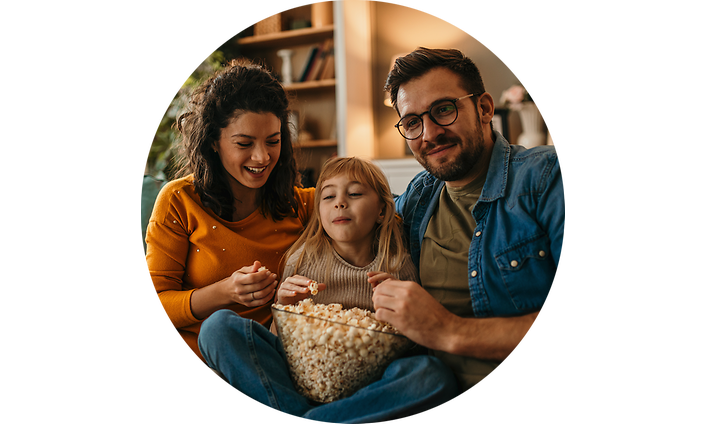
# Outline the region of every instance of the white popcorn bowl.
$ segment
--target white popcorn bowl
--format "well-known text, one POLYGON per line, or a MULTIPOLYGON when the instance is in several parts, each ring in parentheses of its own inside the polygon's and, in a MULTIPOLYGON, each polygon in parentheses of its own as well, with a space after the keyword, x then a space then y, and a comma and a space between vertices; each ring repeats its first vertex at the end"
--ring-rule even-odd
POLYGON ((326 403, 346 397, 372 382, 380 378, 388 365, 412 347, 414 343, 401 334, 373 330, 341 323, 330 320, 278 309, 272 305, 273 318, 281 341, 286 354, 290 372, 294 385, 298 392, 309 399, 322 403, 326 403))

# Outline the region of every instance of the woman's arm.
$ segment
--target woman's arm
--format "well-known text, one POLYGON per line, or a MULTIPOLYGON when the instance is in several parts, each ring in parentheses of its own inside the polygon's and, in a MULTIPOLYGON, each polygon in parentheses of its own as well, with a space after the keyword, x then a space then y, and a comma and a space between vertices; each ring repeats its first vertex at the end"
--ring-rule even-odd
POLYGON ((185 287, 184 278, 187 272, 187 259, 190 247, 190 234, 195 230, 189 227, 189 219, 200 221, 208 220, 209 216, 194 199, 187 194, 187 186, 182 182, 176 181, 165 186, 157 197, 146 235, 147 248, 146 259, 153 283, 166 312, 175 326, 181 328, 198 323, 216 310, 236 304, 252 307, 260 306, 270 301, 274 295, 276 287, 276 275, 267 270, 259 271, 261 263, 257 261, 234 272, 229 276, 199 288, 185 287))

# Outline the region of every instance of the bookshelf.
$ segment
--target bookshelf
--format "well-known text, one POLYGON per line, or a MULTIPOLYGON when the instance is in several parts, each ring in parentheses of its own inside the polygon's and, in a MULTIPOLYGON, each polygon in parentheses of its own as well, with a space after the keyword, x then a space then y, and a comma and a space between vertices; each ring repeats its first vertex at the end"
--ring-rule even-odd
POLYGON ((239 45, 244 49, 253 48, 261 49, 274 48, 282 48, 304 44, 309 44, 316 43, 327 38, 333 38, 334 29, 334 25, 332 24, 319 28, 307 28, 281 31, 268 34, 245 36, 238 41, 239 45))

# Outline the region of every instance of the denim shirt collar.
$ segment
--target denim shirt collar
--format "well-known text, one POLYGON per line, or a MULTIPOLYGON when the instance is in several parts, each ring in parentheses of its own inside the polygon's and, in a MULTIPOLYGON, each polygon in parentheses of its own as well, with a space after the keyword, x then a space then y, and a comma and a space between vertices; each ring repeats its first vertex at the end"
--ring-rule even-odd
POLYGON ((488 202, 493 201, 504 196, 507 184, 509 161, 511 149, 508 142, 498 131, 494 130, 495 138, 486 181, 483 188, 479 201, 483 201, 488 202))

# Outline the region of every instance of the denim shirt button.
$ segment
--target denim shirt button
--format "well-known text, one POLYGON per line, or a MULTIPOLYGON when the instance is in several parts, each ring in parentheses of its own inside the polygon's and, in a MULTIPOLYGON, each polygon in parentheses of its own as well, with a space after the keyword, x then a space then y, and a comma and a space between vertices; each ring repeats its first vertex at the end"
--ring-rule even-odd
POLYGON ((516 260, 512 260, 510 263, 511 267, 516 267, 518 266, 518 262, 516 260))
POLYGON ((472 278, 473 277, 476 277, 477 275, 478 274, 476 270, 473 270, 471 273, 472 278))
POLYGON ((476 237, 479 237, 481 235, 481 231, 477 231, 475 234, 476 237))
POLYGON ((540 257, 544 257, 546 254, 546 253, 544 250, 540 250, 538 254, 539 254, 540 257))

